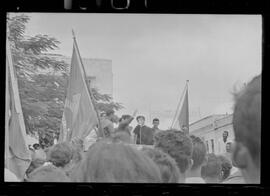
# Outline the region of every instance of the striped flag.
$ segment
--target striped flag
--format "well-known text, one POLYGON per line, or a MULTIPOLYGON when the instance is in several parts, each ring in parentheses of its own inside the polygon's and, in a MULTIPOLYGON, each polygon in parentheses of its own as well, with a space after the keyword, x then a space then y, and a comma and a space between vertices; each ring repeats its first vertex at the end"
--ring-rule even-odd
POLYGON ((19 94, 17 78, 15 72, 13 65, 11 52, 9 42, 7 39, 6 44, 6 93, 5 116, 5 167, 11 171, 21 180, 23 180, 26 171, 30 164, 31 160, 31 154, 26 142, 26 131, 24 121, 19 94))
POLYGON ((85 72, 79 52, 77 44, 75 38, 74 39, 73 50, 69 80, 68 84, 67 93, 64 109, 62 121, 62 125, 60 131, 59 142, 64 141, 71 141, 72 138, 78 138, 83 140, 98 123, 98 116, 93 104, 91 95, 88 89, 85 78, 86 77, 85 72))

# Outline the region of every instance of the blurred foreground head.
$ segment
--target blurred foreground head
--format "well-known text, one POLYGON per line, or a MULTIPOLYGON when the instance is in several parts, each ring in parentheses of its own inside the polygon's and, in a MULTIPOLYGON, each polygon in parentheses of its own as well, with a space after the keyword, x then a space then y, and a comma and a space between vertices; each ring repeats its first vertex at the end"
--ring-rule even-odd
POLYGON ((38 168, 31 173, 30 174, 28 179, 27 180, 27 181, 32 182, 70 182, 70 180, 66 175, 64 171, 52 165, 48 165, 46 166, 42 166, 38 168))
POLYGON ((260 172, 261 144, 261 74, 252 79, 244 89, 235 95, 235 102, 233 118, 233 126, 235 134, 235 144, 233 148, 233 160, 238 168, 240 168, 243 176, 245 179, 246 183, 260 183, 260 172))
POLYGON ((78 182, 112 182, 121 183, 162 183, 160 172, 158 167, 148 156, 136 149, 126 144, 121 143, 117 143, 105 141, 99 141, 91 146, 88 150, 86 157, 82 162, 76 173, 76 177, 72 177, 78 182))
MULTIPOLYGON (((155 147, 160 149, 164 152, 169 154, 172 158, 174 158, 177 164, 180 171, 183 175, 180 176, 184 176, 187 170, 191 167, 192 163, 191 163, 193 147, 192 141, 190 137, 188 135, 181 131, 175 130, 166 130, 168 131, 164 131, 157 133, 154 137, 155 143, 155 147)), ((184 181, 184 179, 181 180, 184 181)))
POLYGON ((201 169, 201 175, 203 179, 204 179, 206 183, 219 183, 222 173, 222 163, 218 156, 217 156, 213 153, 207 155, 207 161, 206 165, 204 165, 201 169))
POLYGON ((145 147, 141 150, 145 153, 156 163, 160 170, 163 184, 164 183, 178 183, 181 175, 179 170, 177 164, 174 159, 167 154, 158 149, 148 148, 145 147))
POLYGON ((61 167, 63 168, 69 164, 73 157, 74 150, 73 149, 71 145, 67 142, 63 142, 55 145, 50 149, 48 157, 49 162, 50 162, 57 167, 61 167))

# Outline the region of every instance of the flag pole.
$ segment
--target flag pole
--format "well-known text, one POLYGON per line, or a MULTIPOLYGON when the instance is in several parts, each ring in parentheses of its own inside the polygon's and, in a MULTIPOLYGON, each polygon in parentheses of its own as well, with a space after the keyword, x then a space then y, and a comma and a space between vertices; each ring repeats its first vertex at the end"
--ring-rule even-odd
POLYGON ((179 111, 180 107, 183 97, 184 93, 187 88, 187 84, 189 80, 186 80, 186 84, 184 89, 181 95, 181 97, 178 104, 174 117, 172 123, 171 128, 172 130, 172 128, 175 123, 176 118, 179 111))
MULTIPOLYGON (((105 137, 104 131, 101 128, 101 124, 98 112, 96 106, 94 102, 94 99, 92 91, 90 87, 88 86, 90 85, 86 85, 91 99, 93 104, 94 109, 96 113, 98 120, 98 126, 102 133, 103 137, 105 137)), ((82 59, 79 51, 75 35, 74 31, 72 28, 73 41, 74 39, 75 46, 78 52, 79 58, 82 66, 83 72, 84 81, 86 82, 86 74, 82 59)))

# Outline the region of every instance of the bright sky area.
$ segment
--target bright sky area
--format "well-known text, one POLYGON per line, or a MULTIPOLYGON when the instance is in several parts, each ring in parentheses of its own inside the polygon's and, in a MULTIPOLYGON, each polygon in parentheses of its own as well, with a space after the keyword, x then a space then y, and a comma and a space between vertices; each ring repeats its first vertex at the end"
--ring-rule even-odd
MULTIPOLYGON (((100 58, 112 60, 113 74, 113 96, 115 101, 123 103, 126 108, 116 113, 120 116, 127 113, 132 114, 134 109, 138 109, 138 113, 146 116, 146 124, 151 126, 151 120, 155 117, 160 118, 160 128, 165 129, 169 127, 185 84, 189 79, 189 103, 190 123, 212 114, 232 113, 233 99, 232 93, 235 87, 239 88, 245 83, 249 81, 256 75, 260 74, 262 70, 261 60, 262 30, 262 20, 260 15, 191 15, 169 14, 80 14, 72 13, 68 14, 58 13, 26 13, 31 17, 26 30, 26 35, 45 34, 57 38, 61 43, 58 50, 52 52, 71 56, 73 43, 71 30, 74 29, 81 54, 83 58, 100 58)), ((132 126, 137 125, 134 120, 132 126)))

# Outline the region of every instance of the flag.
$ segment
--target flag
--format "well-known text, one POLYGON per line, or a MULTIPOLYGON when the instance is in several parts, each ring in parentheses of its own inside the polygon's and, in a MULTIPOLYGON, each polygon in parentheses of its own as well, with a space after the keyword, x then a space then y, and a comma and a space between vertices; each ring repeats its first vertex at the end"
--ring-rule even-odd
POLYGON ((85 73, 81 58, 79 53, 77 44, 74 38, 73 50, 69 80, 68 84, 67 93, 64 109, 62 121, 62 126, 60 130, 60 134, 59 141, 69 141, 73 138, 76 137, 83 140, 98 123, 98 117, 93 104, 90 93, 87 86, 85 78, 85 73))
POLYGON ((174 122, 173 128, 175 129, 179 129, 185 132, 185 133, 189 133, 189 114, 188 97, 188 89, 186 85, 186 91, 183 93, 185 93, 183 103, 182 101, 182 106, 179 111, 178 116, 175 123, 174 122))
POLYGON ((6 94, 5 117, 5 167, 15 174, 20 180, 23 180, 26 171, 30 164, 31 160, 31 154, 26 142, 26 132, 22 110, 21 105, 19 94, 18 85, 14 67, 13 66, 11 53, 9 43, 7 39, 6 46, 6 94))

